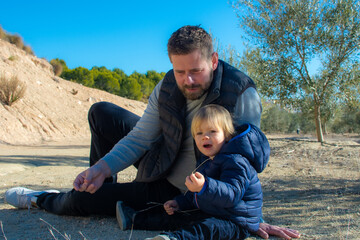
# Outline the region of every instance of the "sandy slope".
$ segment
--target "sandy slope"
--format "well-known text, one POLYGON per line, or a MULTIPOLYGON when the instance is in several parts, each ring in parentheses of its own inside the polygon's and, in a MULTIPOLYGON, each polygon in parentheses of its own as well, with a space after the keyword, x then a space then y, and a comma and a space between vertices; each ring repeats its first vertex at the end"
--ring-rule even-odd
POLYGON ((26 84, 26 93, 24 98, 15 103, 11 107, 0 104, 0 142, 14 144, 29 144, 40 143, 46 141, 59 141, 89 138, 89 130, 87 120, 87 114, 88 110, 93 103, 100 101, 110 101, 135 113, 141 116, 146 105, 142 102, 134 101, 119 97, 100 90, 88 88, 76 83, 70 82, 54 76, 51 65, 47 61, 28 54, 11 44, 0 39, 0 74, 7 77, 16 76, 26 84))

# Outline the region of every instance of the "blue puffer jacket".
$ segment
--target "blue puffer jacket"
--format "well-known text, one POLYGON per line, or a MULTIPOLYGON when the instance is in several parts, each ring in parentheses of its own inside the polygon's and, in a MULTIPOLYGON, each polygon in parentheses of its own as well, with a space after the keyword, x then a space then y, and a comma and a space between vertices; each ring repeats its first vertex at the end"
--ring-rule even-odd
MULTIPOLYGON (((206 213, 228 219, 253 232, 258 230, 260 221, 263 196, 260 182, 258 178, 257 174, 263 171, 269 159, 270 153, 270 147, 266 137, 257 127, 249 124, 246 124, 237 129, 238 135, 233 138, 223 146, 219 153, 215 156, 213 160, 209 160, 196 170, 205 176, 205 184, 201 192, 195 193, 188 191, 185 195, 181 195, 175 198, 178 203, 181 210, 199 208, 206 213)), ((203 157, 198 166, 208 158, 203 157)))

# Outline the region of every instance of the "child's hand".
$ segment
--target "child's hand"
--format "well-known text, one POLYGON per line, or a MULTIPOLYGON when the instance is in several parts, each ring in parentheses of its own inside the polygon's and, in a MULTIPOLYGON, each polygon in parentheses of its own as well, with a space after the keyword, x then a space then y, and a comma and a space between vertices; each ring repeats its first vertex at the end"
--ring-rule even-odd
POLYGON ((196 172, 192 174, 191 175, 186 177, 185 185, 186 185, 189 190, 189 191, 194 192, 200 192, 204 186, 205 180, 204 176, 200 173, 198 172, 196 172))
POLYGON ((175 211, 179 210, 179 208, 178 204, 176 200, 170 200, 164 203, 164 208, 168 215, 173 215, 175 211))

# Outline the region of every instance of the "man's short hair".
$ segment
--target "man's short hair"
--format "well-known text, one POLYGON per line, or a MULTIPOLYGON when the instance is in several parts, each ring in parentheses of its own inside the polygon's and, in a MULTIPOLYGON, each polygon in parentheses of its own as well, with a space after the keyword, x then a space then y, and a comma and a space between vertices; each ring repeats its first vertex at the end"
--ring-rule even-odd
POLYGON ((200 50, 203 58, 210 60, 212 56, 213 52, 213 48, 212 39, 209 33, 208 33, 202 28, 198 26, 192 26, 188 25, 182 27, 173 33, 170 38, 167 45, 168 53, 171 62, 171 55, 184 55, 189 54, 196 50, 200 50))

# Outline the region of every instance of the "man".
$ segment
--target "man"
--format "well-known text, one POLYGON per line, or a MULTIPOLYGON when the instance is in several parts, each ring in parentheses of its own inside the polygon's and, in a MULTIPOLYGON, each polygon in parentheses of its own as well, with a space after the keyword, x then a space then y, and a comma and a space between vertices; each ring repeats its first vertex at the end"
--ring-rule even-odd
MULTIPOLYGON (((252 80, 244 74, 219 59, 217 53, 213 52, 212 40, 210 35, 203 29, 197 26, 185 26, 173 33, 168 43, 168 54, 173 67, 159 83, 151 94, 147 108, 141 118, 121 108, 110 103, 98 103, 93 105, 89 112, 89 120, 92 137, 90 157, 90 163, 91 167, 78 175, 74 182, 74 189, 68 193, 46 192, 36 192, 22 188, 9 189, 6 194, 6 202, 18 207, 25 207, 28 202, 55 214, 78 215, 101 214, 115 215, 116 202, 121 200, 125 204, 137 210, 147 208, 149 202, 159 202, 163 203, 186 190, 185 177, 195 168, 198 151, 194 145, 190 129, 192 117, 201 106, 213 103, 224 106, 232 115, 236 127, 244 123, 251 123, 259 127, 262 108, 260 100, 252 80), (102 183, 111 181, 111 176, 133 164, 138 168, 136 180, 130 183, 102 183)), ((297 232, 289 229, 281 228, 262 223, 257 234, 266 239, 269 234, 289 239, 299 236, 297 232)))

